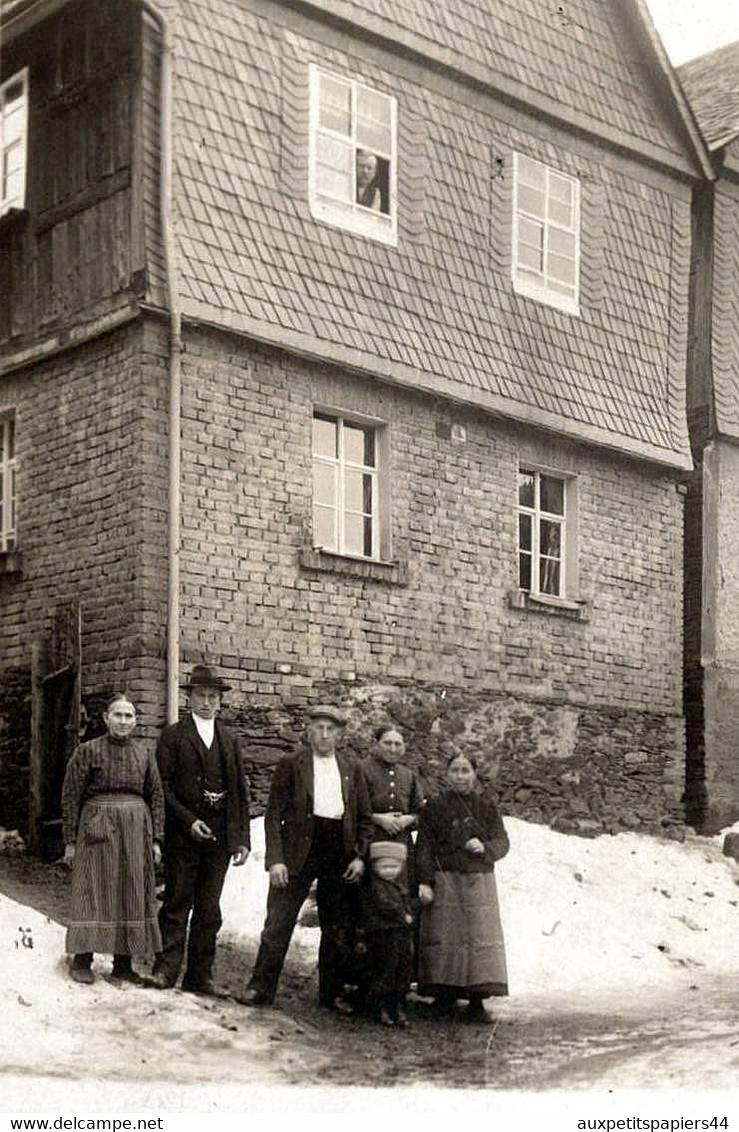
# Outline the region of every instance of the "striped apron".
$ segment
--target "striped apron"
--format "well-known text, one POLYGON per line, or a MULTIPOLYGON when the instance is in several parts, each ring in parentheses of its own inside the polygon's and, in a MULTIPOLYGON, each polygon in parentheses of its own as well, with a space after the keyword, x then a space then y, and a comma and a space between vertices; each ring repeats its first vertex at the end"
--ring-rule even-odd
POLYGON ((66 953, 75 954, 90 952, 124 955, 147 955, 161 950, 161 938, 157 921, 152 843, 152 823, 149 808, 142 797, 127 792, 96 795, 84 804, 80 818, 72 876, 72 908, 66 939, 66 953))

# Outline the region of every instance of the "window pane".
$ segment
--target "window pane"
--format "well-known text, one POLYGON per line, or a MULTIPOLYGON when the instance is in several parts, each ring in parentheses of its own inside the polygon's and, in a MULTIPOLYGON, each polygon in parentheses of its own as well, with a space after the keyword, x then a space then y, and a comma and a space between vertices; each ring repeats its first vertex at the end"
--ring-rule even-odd
POLYGON ((573 194, 574 182, 569 178, 550 170, 549 177, 549 193, 552 200, 568 205, 572 204, 573 194))
POLYGON ((521 269, 531 271, 539 274, 543 274, 543 249, 541 245, 533 246, 524 242, 519 239, 517 262, 517 267, 521 269))
POLYGON ((573 288, 575 281, 575 264, 573 260, 567 259, 560 256, 550 255, 548 259, 548 273, 553 279, 569 288, 573 288))
POLYGON ((364 553, 367 557, 371 557, 373 554, 373 527, 372 518, 369 516, 365 516, 364 521, 364 553))
POLYGON ((371 90, 365 87, 357 86, 357 118, 375 122, 379 125, 383 125, 389 129, 391 122, 391 101, 390 97, 379 92, 371 90))
POLYGON ((540 478, 540 509, 551 514, 564 515, 564 480, 543 474, 540 478))
POLYGON ((331 458, 336 458, 338 454, 338 433, 336 421, 316 416, 313 420, 313 454, 331 458))
POLYGON ((533 508, 535 503, 535 473, 521 469, 519 472, 518 480, 519 486, 519 505, 533 508))
POLYGON ((391 131, 388 127, 369 120, 357 119, 357 141, 360 147, 369 149, 377 153, 383 154, 389 157, 391 155, 392 137, 391 131))
POLYGON ((344 479, 344 507, 349 511, 361 513, 364 509, 364 499, 363 482, 365 478, 361 472, 350 469, 346 469, 344 479))
POLYGON ((366 473, 363 477, 363 510, 365 514, 370 516, 374 513, 373 500, 373 476, 366 473))
POLYGON ((327 508, 316 506, 313 511, 313 541, 315 546, 338 551, 338 543, 336 527, 337 512, 327 508))
POLYGON ((346 513, 344 517, 345 531, 344 530, 345 544, 344 550, 350 554, 363 555, 366 553, 365 548, 365 519, 362 515, 358 515, 346 513))
POLYGON ((519 548, 523 551, 532 551, 532 516, 525 514, 519 514, 519 548))
POLYGON ((16 519, 15 473, 15 469, 11 467, 8 472, 9 490, 8 500, 9 512, 9 528, 14 531, 16 519))
POLYGON ((351 89, 350 85, 321 74, 319 92, 319 125, 347 135, 351 135, 351 89))
POLYGON ((15 82, 10 83, 6 88, 3 94, 3 102, 7 113, 13 109, 12 104, 17 102, 23 98, 24 88, 23 80, 20 79, 15 82))
POLYGON ((349 462, 369 466, 374 466, 374 429, 351 425, 344 425, 344 457, 349 462))
POLYGON ((8 440, 8 460, 13 459, 15 455, 15 419, 12 415, 8 420, 7 424, 8 440))
POLYGON ((337 485, 338 466, 315 462, 313 469, 313 496, 315 504, 333 507, 337 505, 336 489, 337 485))
POLYGON ((575 234, 571 232, 567 232, 557 228, 550 228, 548 232, 548 250, 552 253, 574 260, 576 251, 576 243, 575 234))
POLYGON ((517 171, 519 184, 524 184, 538 188, 543 194, 546 184, 546 170, 545 166, 522 155, 518 155, 517 166, 517 171))
POLYGON ((532 562, 531 555, 527 553, 521 553, 519 556, 519 587, 524 590, 531 591, 531 566, 532 562))
POLYGON ((318 138, 316 172, 316 185, 318 192, 350 202, 353 196, 352 146, 320 134, 318 138))
POLYGON ((3 178, 3 182, 1 195, 3 200, 10 201, 19 199, 22 191, 22 171, 16 170, 3 178))
POLYGON ((540 552, 542 556, 546 556, 558 559, 561 555, 561 524, 558 522, 541 519, 539 529, 540 537, 540 552))
POLYGON ((547 594, 555 596, 560 596, 560 564, 557 560, 542 558, 540 561, 540 574, 539 589, 541 593, 547 594))
POLYGON ((518 210, 523 211, 544 219, 545 215, 545 197, 544 192, 529 187, 524 185, 519 185, 518 190, 518 210))

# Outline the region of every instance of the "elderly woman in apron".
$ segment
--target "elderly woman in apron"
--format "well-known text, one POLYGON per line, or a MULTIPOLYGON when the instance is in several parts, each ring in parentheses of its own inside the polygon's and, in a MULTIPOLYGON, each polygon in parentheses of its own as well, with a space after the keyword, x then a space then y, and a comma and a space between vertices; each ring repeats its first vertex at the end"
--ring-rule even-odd
POLYGON ((156 911, 154 865, 160 861, 164 824, 164 803, 162 787, 154 755, 130 737, 136 723, 135 707, 124 695, 112 699, 103 715, 108 734, 79 745, 68 763, 62 793, 62 807, 65 859, 72 869, 72 905, 66 940, 66 952, 73 955, 70 976, 79 983, 94 983, 92 964, 94 952, 113 954, 113 978, 135 984, 144 981, 132 968, 131 957, 153 954, 162 949, 156 911))

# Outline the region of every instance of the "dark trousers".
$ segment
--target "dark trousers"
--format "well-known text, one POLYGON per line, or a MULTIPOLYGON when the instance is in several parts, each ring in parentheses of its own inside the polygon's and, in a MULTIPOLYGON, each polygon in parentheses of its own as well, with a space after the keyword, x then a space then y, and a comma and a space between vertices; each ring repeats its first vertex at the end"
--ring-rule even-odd
POLYGON ((352 887, 341 878, 349 862, 344 849, 341 821, 315 818, 312 844, 304 868, 297 874, 290 877, 287 887, 281 889, 270 886, 267 905, 267 913, 253 972, 248 985, 268 1001, 273 1001, 294 927, 313 880, 317 879, 317 905, 321 936, 318 961, 319 977, 319 1001, 327 1005, 343 993, 352 919, 352 887))
POLYGON ((398 927, 367 933, 368 985, 366 995, 366 1006, 374 1015, 383 1007, 395 1018, 398 1010, 403 1007, 410 983, 412 964, 412 935, 410 927, 398 927))
POLYGON ((193 839, 175 835, 168 844, 165 859, 165 887, 163 903, 159 915, 159 924, 162 937, 162 951, 157 957, 155 970, 162 971, 174 980, 179 973, 184 958, 188 920, 191 914, 185 978, 194 983, 210 977, 215 955, 216 937, 221 925, 220 898, 231 855, 223 846, 223 838, 219 838, 219 844, 199 843, 193 839))

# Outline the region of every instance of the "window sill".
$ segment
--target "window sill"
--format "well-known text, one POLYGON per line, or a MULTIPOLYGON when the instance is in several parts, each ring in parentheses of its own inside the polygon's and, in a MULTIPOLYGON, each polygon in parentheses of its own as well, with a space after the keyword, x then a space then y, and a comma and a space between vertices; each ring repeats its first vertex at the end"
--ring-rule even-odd
POLYGON ((330 202, 317 197, 311 201, 311 214, 315 220, 343 230, 354 235, 393 247, 397 246, 398 241, 396 219, 391 215, 373 212, 367 209, 355 208, 350 203, 330 202))
POLYGON ((10 551, 0 551, 0 576, 20 576, 22 572, 22 555, 20 551, 16 550, 10 551))
POLYGON ((319 571, 400 585, 407 585, 407 564, 396 561, 384 561, 356 558, 310 547, 302 547, 299 556, 300 565, 304 568, 319 571))
POLYGON ((554 308, 566 314, 579 317, 580 313, 579 302, 577 298, 567 296, 548 288, 543 284, 539 284, 514 275, 513 282, 514 291, 521 296, 531 300, 554 308))
POLYGON ((577 621, 585 622, 589 620, 587 603, 583 601, 573 601, 548 595, 536 595, 520 590, 509 591, 508 598, 509 607, 529 611, 558 616, 577 621))

